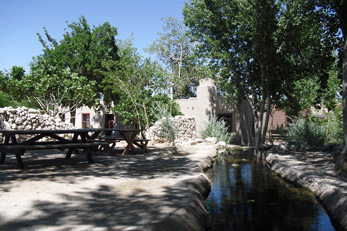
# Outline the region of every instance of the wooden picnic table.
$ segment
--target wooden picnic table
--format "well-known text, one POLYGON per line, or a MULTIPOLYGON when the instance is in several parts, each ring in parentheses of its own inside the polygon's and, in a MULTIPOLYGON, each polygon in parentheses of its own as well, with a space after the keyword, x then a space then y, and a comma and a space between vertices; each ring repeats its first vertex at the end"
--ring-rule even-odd
POLYGON ((6 153, 12 153, 16 155, 17 163, 20 168, 24 168, 21 156, 28 150, 51 149, 68 149, 65 158, 70 159, 71 155, 75 149, 83 149, 86 153, 89 164, 93 162, 91 154, 90 149, 101 145, 108 151, 112 151, 107 147, 109 147, 107 142, 102 142, 88 143, 89 132, 93 132, 93 129, 68 129, 64 130, 0 130, 5 138, 4 143, 0 144, 1 157, 0 158, 0 164, 4 164, 6 156, 6 153), (30 138, 23 141, 19 141, 16 136, 20 135, 30 135, 30 138), (60 135, 64 134, 73 134, 73 139, 68 139, 61 136, 60 135), (40 139, 50 137, 52 141, 43 141, 40 139))
POLYGON ((113 148, 109 147, 110 141, 105 139, 101 140, 97 139, 101 132, 112 131, 118 131, 127 143, 127 145, 123 153, 125 156, 131 149, 135 154, 136 136, 142 131, 138 129, 124 129, 102 128, 90 128, 88 129, 75 129, 53 130, 0 130, 5 138, 4 143, 0 144, 0 149, 1 153, 0 164, 4 164, 6 156, 6 153, 12 153, 16 155, 17 163, 20 168, 24 168, 21 157, 27 150, 48 149, 58 149, 67 148, 68 150, 65 157, 69 159, 74 150, 81 148, 86 150, 88 162, 92 163, 93 160, 89 149, 101 146, 109 153, 113 153, 113 148), (16 135, 31 135, 31 137, 24 141, 18 141, 16 135), (72 140, 59 136, 63 134, 73 134, 72 140), (55 141, 40 141, 41 139, 48 137, 55 141))
POLYGON ((136 138, 141 131, 140 129, 127 129, 105 128, 97 128, 99 129, 94 129, 94 133, 89 137, 89 140, 93 141, 94 140, 99 140, 108 142, 114 144, 110 147, 114 148, 116 142, 121 141, 123 140, 127 142, 127 145, 122 154, 123 155, 127 155, 131 149, 132 153, 136 153, 136 149, 135 146, 137 146, 141 148, 142 152, 146 152, 147 148, 148 140, 144 139, 136 139, 136 138), (106 133, 111 131, 117 132, 121 135, 121 139, 120 137, 110 136, 100 136, 101 131, 106 133))

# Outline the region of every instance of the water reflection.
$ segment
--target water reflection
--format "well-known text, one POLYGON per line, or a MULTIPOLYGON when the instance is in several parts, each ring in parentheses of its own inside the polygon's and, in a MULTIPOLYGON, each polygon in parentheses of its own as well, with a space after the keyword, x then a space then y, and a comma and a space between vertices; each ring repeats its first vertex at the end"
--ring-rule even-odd
POLYGON ((211 192, 206 202, 209 213, 211 224, 211 230, 271 230, 329 230, 334 230, 329 218, 314 200, 312 195, 305 190, 286 184, 271 172, 263 162, 256 159, 251 151, 243 153, 231 155, 217 160, 214 167, 207 174, 212 182, 212 187, 211 192))

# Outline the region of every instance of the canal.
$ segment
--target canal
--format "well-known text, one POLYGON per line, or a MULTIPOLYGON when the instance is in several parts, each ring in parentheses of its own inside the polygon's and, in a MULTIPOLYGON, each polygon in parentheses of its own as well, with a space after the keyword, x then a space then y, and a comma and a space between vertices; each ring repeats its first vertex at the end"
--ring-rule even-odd
POLYGON ((335 230, 328 216, 323 209, 315 199, 313 194, 304 189, 285 182, 268 169, 264 161, 258 160, 254 157, 253 150, 239 152, 234 152, 227 155, 219 156, 211 169, 206 174, 212 182, 212 189, 206 201, 206 205, 209 213, 209 231, 218 231, 229 230, 238 231, 245 230, 284 231, 288 230, 292 231, 297 230, 328 231, 335 230))

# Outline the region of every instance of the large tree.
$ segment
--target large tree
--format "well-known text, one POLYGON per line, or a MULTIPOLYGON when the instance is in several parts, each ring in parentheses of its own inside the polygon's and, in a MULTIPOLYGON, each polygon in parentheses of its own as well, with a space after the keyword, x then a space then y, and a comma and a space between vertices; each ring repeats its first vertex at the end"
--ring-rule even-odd
MULTIPOLYGON (((74 123, 75 107, 71 105, 78 105, 82 102, 89 106, 97 106, 102 97, 107 104, 111 102, 115 96, 111 90, 104 83, 105 73, 104 62, 113 61, 117 61, 119 58, 116 42, 117 29, 106 22, 98 27, 94 26, 92 27, 88 24, 86 19, 82 16, 78 22, 67 24, 68 28, 62 39, 59 42, 50 35, 45 27, 44 29, 46 40, 38 33, 39 39, 44 48, 43 53, 35 58, 31 65, 31 69, 33 73, 39 73, 35 70, 43 70, 51 76, 61 76, 67 70, 77 78, 85 78, 91 83, 96 83, 91 85, 85 85, 92 87, 95 94, 90 94, 87 96, 93 98, 85 98, 81 101, 80 97, 76 102, 66 101, 61 101, 68 103, 63 105, 71 108, 71 122, 74 123)), ((81 82, 85 81, 81 79, 81 82)))
MULTIPOLYGON (((105 78, 103 82, 113 94, 118 95, 117 102, 114 107, 113 110, 124 124, 135 124, 141 129, 151 125, 157 118, 158 112, 156 109, 159 103, 171 104, 173 103, 165 93, 167 73, 158 62, 154 61, 149 58, 143 59, 138 53, 136 49, 133 45, 133 38, 132 36, 123 41, 119 40, 117 42, 119 49, 119 54, 120 58, 117 62, 111 61, 103 63, 106 69, 107 69, 105 78)), ((177 114, 177 110, 173 113, 177 114)))
POLYGON ((46 40, 38 33, 39 39, 44 48, 43 50, 43 54, 37 57, 32 64, 32 68, 34 68, 42 62, 46 62, 49 66, 54 67, 60 71, 67 68, 72 72, 85 77, 90 81, 96 81, 95 90, 98 99, 102 96, 106 102, 110 102, 113 96, 111 92, 107 90, 107 86, 103 85, 103 80, 105 76, 103 65, 102 63, 111 60, 115 61, 119 59, 118 50, 116 43, 117 28, 113 27, 107 22, 99 26, 95 26, 91 27, 88 23, 84 16, 80 17, 78 22, 67 24, 68 28, 66 33, 63 35, 63 39, 59 42, 49 34, 46 28, 44 29, 46 40))
POLYGON ((328 1, 322 1, 323 6, 329 11, 336 12, 339 20, 339 25, 342 32, 343 42, 344 44, 342 48, 342 56, 341 60, 342 66, 342 83, 343 89, 342 87, 343 109, 343 119, 344 141, 344 146, 343 150, 341 154, 338 158, 336 168, 337 166, 337 171, 341 169, 347 172, 347 12, 347 0, 330 0, 328 1))
POLYGON ((171 17, 161 19, 164 22, 163 31, 158 33, 159 37, 145 50, 150 53, 155 54, 166 67, 170 73, 167 77, 167 87, 172 89, 173 98, 186 98, 196 95, 196 87, 198 84, 199 79, 209 77, 212 73, 210 69, 204 64, 204 60, 201 55, 198 58, 196 54, 198 44, 192 41, 187 28, 182 21, 171 17))
POLYGON ((324 28, 320 25, 320 12, 316 9, 314 4, 306 1, 277 1, 273 0, 253 1, 237 0, 233 1, 223 0, 192 0, 190 4, 186 3, 184 10, 184 18, 198 42, 203 45, 203 53, 209 55, 212 64, 220 68, 220 85, 223 91, 236 97, 236 102, 240 102, 246 98, 253 108, 255 135, 255 145, 258 146, 265 141, 270 113, 274 105, 280 105, 281 100, 289 98, 293 84, 297 80, 314 77, 322 78, 322 74, 327 72, 334 59, 330 57, 331 52, 335 43, 323 40, 327 34, 323 33, 324 28))
POLYGON ((14 102, 36 108, 39 108, 46 113, 54 117, 58 115, 63 114, 80 106, 85 105, 94 105, 95 95, 94 90, 96 85, 95 81, 88 81, 87 78, 71 72, 68 68, 62 70, 58 69, 54 66, 50 66, 47 62, 42 61, 35 64, 30 73, 26 75, 23 68, 15 66, 11 68, 10 72, 0 75, 0 84, 1 90, 7 93, 11 97, 14 102))

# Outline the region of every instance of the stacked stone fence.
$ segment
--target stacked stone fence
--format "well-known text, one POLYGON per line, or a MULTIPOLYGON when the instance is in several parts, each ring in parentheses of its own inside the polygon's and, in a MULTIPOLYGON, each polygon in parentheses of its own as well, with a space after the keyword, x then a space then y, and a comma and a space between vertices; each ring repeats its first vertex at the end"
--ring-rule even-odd
MULTIPOLYGON (((195 119, 194 117, 186 116, 174 116, 176 117, 172 118, 175 128, 177 134, 175 142, 184 142, 192 140, 194 140, 197 138, 196 125, 195 119)), ((167 141, 163 135, 162 133, 163 129, 162 128, 162 124, 164 119, 161 119, 154 124, 154 126, 150 127, 149 131, 147 131, 146 136, 148 138, 155 142, 162 143, 167 141)))
MULTIPOLYGON (((27 107, 21 107, 15 108, 9 107, 0 108, 0 130, 38 130, 43 129, 48 130, 71 129, 75 127, 71 124, 63 121, 58 117, 52 117, 46 114, 41 114, 40 110, 25 108, 27 107)), ((30 135, 22 135, 16 138, 20 141, 30 138, 30 135)), ((68 138, 72 138, 72 134, 65 134, 61 137, 68 138)), ((3 141, 2 133, 0 135, 0 140, 3 141)), ((43 138, 42 141, 46 141, 47 139, 43 138)))

